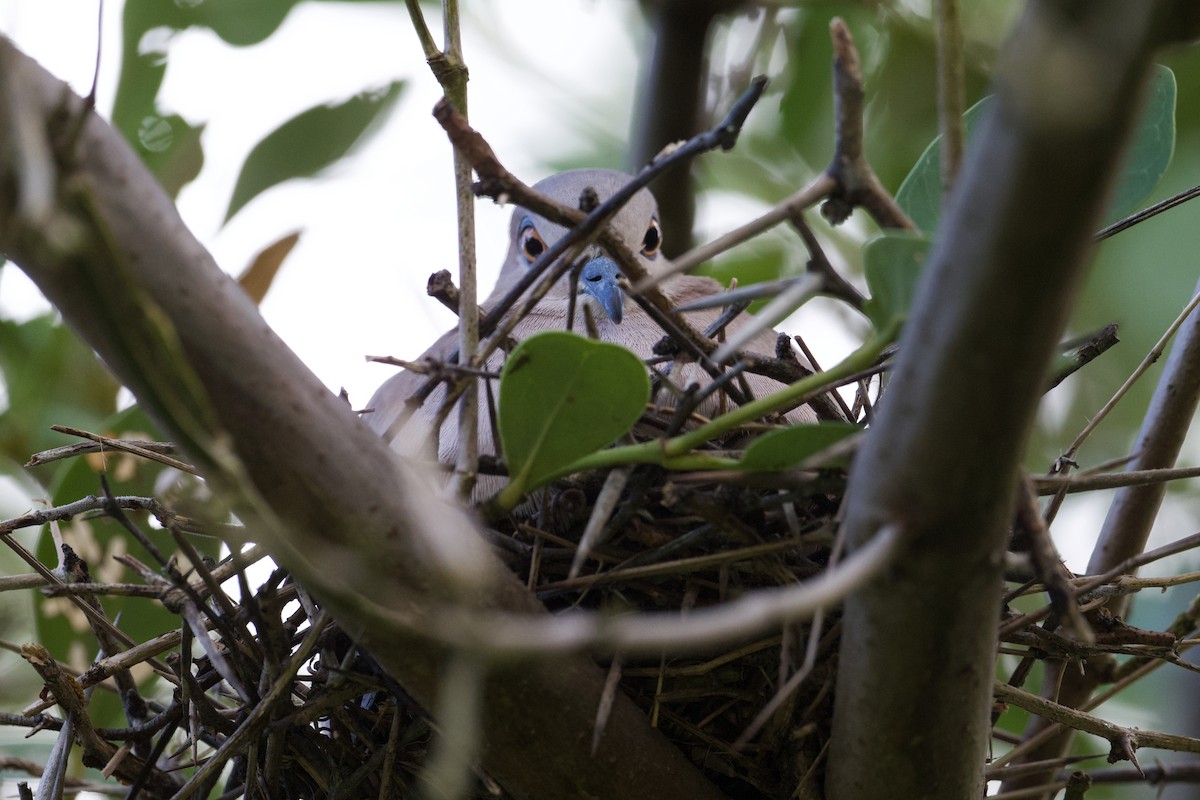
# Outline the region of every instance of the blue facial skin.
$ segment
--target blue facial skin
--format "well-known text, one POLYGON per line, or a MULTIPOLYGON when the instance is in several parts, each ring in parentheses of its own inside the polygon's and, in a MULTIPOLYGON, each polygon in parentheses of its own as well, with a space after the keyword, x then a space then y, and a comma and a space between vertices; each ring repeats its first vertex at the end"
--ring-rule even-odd
MULTIPOLYGON (((620 324, 623 318, 623 292, 617 282, 621 270, 612 259, 606 256, 601 255, 595 257, 585 265, 580 275, 578 289, 595 299, 608 317, 616 324, 620 324)), ((526 236, 532 236, 538 244, 542 244, 532 221, 527 217, 522 220, 519 236, 524 250, 526 236)), ((533 253, 526 250, 523 254, 527 264, 532 264, 541 251, 533 253)))
POLYGON ((620 324, 623 317, 623 292, 617 282, 620 271, 615 262, 607 256, 599 256, 586 263, 580 275, 580 289, 595 299, 609 318, 615 323, 620 324))

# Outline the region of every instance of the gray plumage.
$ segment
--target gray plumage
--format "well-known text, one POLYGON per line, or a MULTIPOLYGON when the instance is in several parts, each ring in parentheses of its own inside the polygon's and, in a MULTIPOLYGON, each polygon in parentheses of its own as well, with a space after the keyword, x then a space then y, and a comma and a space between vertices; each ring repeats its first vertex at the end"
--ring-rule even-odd
MULTIPOLYGON (((662 330, 616 286, 616 266, 598 246, 592 246, 577 289, 569 285, 569 277, 562 278, 514 329, 513 338, 518 340, 543 330, 565 330, 571 291, 577 291, 574 330, 585 333, 583 304, 591 306, 600 338, 626 347, 644 359, 652 356, 652 347, 664 337, 662 330)), ((417 452, 425 440, 446 391, 440 385, 405 422, 406 400, 427 381, 424 375, 403 370, 387 380, 375 393, 363 418, 373 430, 388 437, 393 448, 411 454, 417 452)), ((494 291, 479 304, 484 311, 491 309, 524 273, 538 253, 565 235, 566 229, 518 206, 510 224, 510 248, 494 291)), ((613 218, 611 225, 652 275, 668 263, 660 252, 656 200, 644 188, 613 218)), ((592 187, 602 203, 631 179, 627 175, 611 170, 575 170, 552 176, 535 185, 535 189, 575 208, 584 189, 592 187)), ((665 281, 659 288, 676 306, 723 290, 715 280, 680 274, 665 281)), ((483 380, 478 383, 480 416, 479 437, 481 454, 496 453, 483 380)), ((457 419, 451 412, 440 430, 438 456, 443 463, 453 463, 457 446, 457 419)), ((458 330, 451 330, 438 339, 419 360, 443 361, 456 351, 458 330)), ((711 379, 695 364, 681 364, 670 373, 680 387, 695 381, 704 385, 711 379)), ((767 356, 774 356, 776 335, 768 330, 756 336, 745 349, 767 356)), ((782 385, 772 379, 747 373, 746 379, 756 398, 778 390, 782 385)), ((720 309, 708 309, 686 315, 696 328, 702 330, 720 315, 720 309)), ((787 413, 788 422, 815 423, 817 415, 806 405, 787 413)), ((721 395, 717 393, 697 409, 702 416, 720 412, 721 395)), ((498 373, 503 365, 504 352, 497 351, 488 359, 487 370, 498 373)), ((670 395, 663 391, 657 397, 658 403, 672 405, 670 395)), ((743 324, 744 315, 729 326, 732 330, 743 324)))

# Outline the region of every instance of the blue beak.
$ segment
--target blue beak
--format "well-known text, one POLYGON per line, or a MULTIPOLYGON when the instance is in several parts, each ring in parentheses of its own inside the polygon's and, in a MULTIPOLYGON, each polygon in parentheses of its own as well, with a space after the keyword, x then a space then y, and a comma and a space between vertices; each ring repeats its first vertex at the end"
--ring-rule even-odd
POLYGON ((621 323, 623 316, 623 305, 624 295, 617 281, 620 271, 616 263, 606 256, 599 256, 588 262, 584 267, 580 275, 580 289, 595 299, 610 319, 615 323, 621 323))

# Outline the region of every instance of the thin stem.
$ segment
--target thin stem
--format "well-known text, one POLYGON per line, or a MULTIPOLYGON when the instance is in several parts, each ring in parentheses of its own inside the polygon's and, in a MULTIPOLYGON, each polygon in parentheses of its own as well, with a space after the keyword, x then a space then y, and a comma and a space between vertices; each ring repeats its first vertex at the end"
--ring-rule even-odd
POLYGON ((941 177, 943 192, 943 202, 949 197, 959 170, 965 147, 965 129, 963 114, 965 102, 963 48, 963 38, 958 0, 938 0, 936 7, 938 92, 938 113, 941 138, 941 177))

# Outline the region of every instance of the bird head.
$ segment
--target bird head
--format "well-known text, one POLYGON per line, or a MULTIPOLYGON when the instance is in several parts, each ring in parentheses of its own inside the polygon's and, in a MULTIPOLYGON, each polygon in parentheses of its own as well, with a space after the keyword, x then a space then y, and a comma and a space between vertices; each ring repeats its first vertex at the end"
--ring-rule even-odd
MULTIPOLYGON (((601 247, 593 245, 584 254, 585 262, 576 285, 571 287, 569 276, 547 294, 547 298, 564 298, 573 292, 589 298, 615 323, 620 323, 623 317, 625 296, 618 283, 620 271, 614 260, 601 247)), ((522 207, 516 207, 510 225, 510 250, 500 276, 502 284, 515 282, 549 248, 565 235, 568 229, 522 207)), ((647 189, 641 189, 613 218, 610 225, 639 257, 648 270, 653 270, 660 258, 662 235, 659 225, 656 201, 647 189)), ((571 207, 578 207, 584 191, 591 187, 602 204, 632 179, 629 175, 613 170, 585 169, 560 173, 538 182, 533 188, 571 207)))

